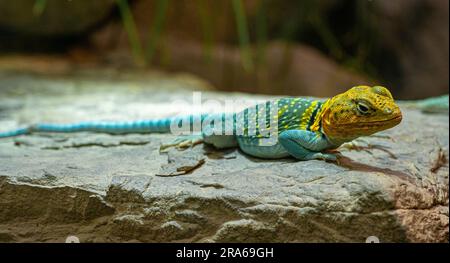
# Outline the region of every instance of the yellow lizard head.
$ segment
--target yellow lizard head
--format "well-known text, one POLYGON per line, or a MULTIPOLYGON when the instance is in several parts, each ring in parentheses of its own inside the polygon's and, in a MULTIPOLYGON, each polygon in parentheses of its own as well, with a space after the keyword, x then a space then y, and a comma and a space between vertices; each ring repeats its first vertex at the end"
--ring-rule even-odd
POLYGON ((356 86, 341 94, 336 95, 325 103, 325 109, 323 114, 322 123, 325 134, 333 140, 340 143, 351 140, 360 136, 365 136, 370 135, 379 131, 391 128, 400 123, 402 119, 402 115, 400 109, 396 104, 389 90, 381 86, 368 87, 370 86, 356 86))

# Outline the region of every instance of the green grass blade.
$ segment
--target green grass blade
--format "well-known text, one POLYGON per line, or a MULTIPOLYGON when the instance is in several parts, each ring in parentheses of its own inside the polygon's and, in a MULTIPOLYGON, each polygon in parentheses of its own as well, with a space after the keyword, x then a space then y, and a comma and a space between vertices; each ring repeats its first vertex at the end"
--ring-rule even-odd
POLYGON ((212 17, 210 16, 210 12, 209 7, 206 3, 207 0, 196 0, 197 4, 198 14, 200 19, 200 23, 202 28, 203 38, 203 48, 205 57, 207 62, 211 62, 212 57, 213 43, 213 36, 212 17))
POLYGON ((241 47, 241 54, 243 62, 243 66, 245 70, 249 71, 253 71, 253 64, 250 46, 249 45, 250 40, 248 30, 247 21, 243 5, 241 0, 232 0, 233 7, 235 15, 236 22, 240 45, 241 47))
POLYGON ((35 0, 33 8, 33 14, 38 17, 42 15, 42 14, 45 9, 47 2, 47 0, 35 0))
POLYGON ((267 42, 267 0, 261 0, 261 1, 258 8, 256 20, 256 31, 257 51, 256 60, 258 64, 263 64, 265 61, 265 50, 267 42))
POLYGON ((129 41, 132 51, 135 62, 138 65, 145 65, 144 55, 141 43, 139 37, 137 28, 135 24, 134 19, 129 7, 127 0, 116 0, 122 19, 123 24, 128 36, 129 41))
POLYGON ((323 19, 320 14, 318 10, 315 10, 315 12, 309 16, 309 21, 316 31, 321 39, 332 55, 334 57, 339 60, 344 58, 345 53, 339 41, 334 35, 327 24, 323 19))
POLYGON ((156 13, 151 29, 150 27, 149 38, 146 51, 146 61, 150 63, 153 57, 156 50, 156 47, 159 42, 162 30, 165 24, 165 19, 167 11, 169 0, 158 0, 157 3, 156 9, 156 13))

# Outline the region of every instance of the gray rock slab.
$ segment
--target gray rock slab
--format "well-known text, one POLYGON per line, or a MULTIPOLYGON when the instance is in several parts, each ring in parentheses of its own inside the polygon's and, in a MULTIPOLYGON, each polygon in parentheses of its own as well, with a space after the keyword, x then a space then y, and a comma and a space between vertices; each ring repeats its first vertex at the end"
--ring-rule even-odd
MULTIPOLYGON (((448 242, 448 190, 449 114, 426 114, 410 108, 403 109, 404 119, 399 126, 372 136, 357 139, 353 145, 339 149, 345 157, 340 165, 317 160, 311 161, 297 161, 293 159, 263 160, 250 157, 237 150, 218 151, 202 144, 182 151, 173 149, 161 154, 159 145, 170 142, 177 136, 169 134, 140 134, 118 135, 84 133, 62 134, 36 134, 14 138, 0 139, 0 242, 32 241, 37 242, 64 242, 67 236, 76 235, 83 242, 363 242, 370 236, 376 236, 383 242, 448 242)), ((169 110, 172 100, 192 95, 193 90, 204 90, 204 98, 251 98, 251 95, 217 93, 209 91, 195 81, 184 80, 170 75, 153 75, 144 80, 123 79, 112 81, 104 81, 93 79, 66 79, 20 74, 4 74, 0 80, 0 129, 4 130, 39 121, 69 122, 83 120, 128 120, 167 116, 181 112, 180 108, 169 110)))

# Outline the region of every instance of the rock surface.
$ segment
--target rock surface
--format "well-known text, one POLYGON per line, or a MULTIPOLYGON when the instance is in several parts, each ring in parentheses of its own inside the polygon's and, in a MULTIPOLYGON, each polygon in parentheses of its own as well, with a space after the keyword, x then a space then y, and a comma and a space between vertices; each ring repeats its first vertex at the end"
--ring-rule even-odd
MULTIPOLYGON (((182 152, 172 149, 165 153, 159 153, 159 144, 169 142, 177 136, 167 134, 143 134, 115 135, 83 133, 65 134, 37 134, 0 140, 0 242, 64 242, 67 236, 75 235, 83 242, 351 242, 364 242, 368 236, 377 236, 381 242, 448 242, 448 186, 449 114, 427 115, 413 109, 403 109, 404 119, 400 126, 374 136, 358 139, 354 147, 340 149, 345 157, 341 166, 321 161, 300 162, 290 159, 271 161, 251 158, 236 150, 219 151, 200 144, 182 152), (159 176, 171 167, 175 170, 188 167, 191 171, 172 176, 159 176)), ((86 77, 45 77, 34 74, 22 74, 0 71, 0 130, 6 130, 28 123, 151 118, 174 115, 184 109, 170 107, 173 100, 190 97, 193 90, 205 90, 199 81, 191 78, 161 74, 149 74, 143 79, 113 75, 113 80, 103 80, 98 75, 86 77)), ((205 98, 237 98, 244 95, 203 92, 205 98)))

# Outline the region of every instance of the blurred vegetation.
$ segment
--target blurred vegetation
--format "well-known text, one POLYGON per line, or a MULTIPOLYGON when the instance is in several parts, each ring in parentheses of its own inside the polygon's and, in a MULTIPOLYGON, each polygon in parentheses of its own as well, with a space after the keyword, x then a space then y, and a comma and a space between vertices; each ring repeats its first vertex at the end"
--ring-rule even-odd
MULTIPOLYGON (((350 69, 367 75, 376 78, 378 73, 370 62, 371 57, 375 57, 377 35, 372 1, 344 0, 333 10, 329 12, 331 16, 323 16, 323 6, 327 1, 308 0, 296 1, 291 2, 289 8, 281 10, 280 14, 268 14, 268 6, 276 5, 275 0, 258 0, 257 12, 255 17, 251 19, 247 16, 242 0, 231 0, 229 3, 233 11, 238 42, 241 52, 243 68, 250 72, 257 66, 264 64, 265 46, 269 39, 278 39, 288 42, 302 42, 316 47, 336 61, 350 69), (280 20, 276 28, 270 21, 274 16, 280 20), (338 13, 340 24, 333 23, 337 18, 332 15, 338 13), (347 21, 342 21, 342 17, 346 17, 347 21)), ((164 28, 166 15, 170 0, 156 0, 156 7, 153 14, 154 18, 151 25, 147 25, 149 29, 146 40, 142 42, 130 8, 130 0, 115 0, 121 17, 124 28, 128 35, 128 39, 136 65, 151 65, 156 50, 164 50, 164 46, 161 42, 161 38, 164 28)), ((203 33, 203 42, 205 57, 210 58, 214 41, 214 28, 213 19, 214 11, 207 2, 211 0, 194 0, 199 16, 199 26, 203 33)), ((33 12, 38 16, 43 12, 47 0, 35 0, 33 12)))
POLYGON ((122 19, 124 27, 128 35, 129 43, 132 48, 133 54, 135 61, 138 65, 145 63, 144 53, 139 37, 137 28, 134 21, 133 16, 130 10, 127 0, 116 0, 122 19))
POLYGON ((329 6, 330 1, 305 0, 301 1, 296 1, 288 9, 284 10, 285 14, 280 14, 282 27, 278 34, 273 35, 273 37, 290 41, 300 42, 314 46, 341 64, 350 69, 374 77, 380 77, 371 61, 376 57, 375 52, 381 48, 377 42, 377 28, 375 24, 376 20, 375 7, 373 1, 355 0, 344 0, 336 2, 333 5, 329 6))
POLYGON ((249 47, 250 42, 248 30, 247 20, 242 2, 241 0, 232 0, 233 8, 235 15, 239 41, 241 47, 242 57, 244 69, 249 70, 249 71, 253 69, 253 65, 251 52, 250 45, 249 47))
POLYGON ((33 14, 36 16, 40 16, 43 12, 45 8, 47 2, 45 1, 47 0, 36 0, 34 5, 33 8, 33 14))

